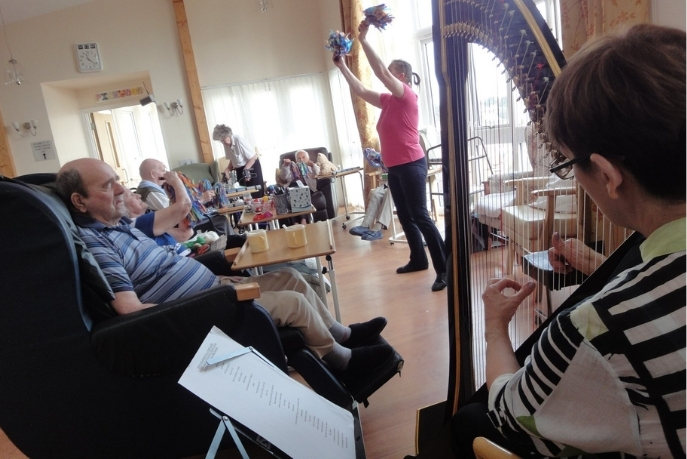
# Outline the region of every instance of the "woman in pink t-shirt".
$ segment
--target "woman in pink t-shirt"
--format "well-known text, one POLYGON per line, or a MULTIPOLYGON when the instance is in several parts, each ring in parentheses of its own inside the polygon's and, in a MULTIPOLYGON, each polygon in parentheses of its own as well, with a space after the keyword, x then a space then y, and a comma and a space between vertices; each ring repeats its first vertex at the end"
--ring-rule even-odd
POLYGON ((419 144, 418 123, 419 118, 417 96, 410 87, 413 78, 415 84, 419 84, 419 76, 413 72, 410 64, 401 60, 393 60, 388 69, 366 40, 369 24, 363 20, 358 27, 358 39, 373 71, 390 93, 380 93, 366 88, 347 67, 344 59, 335 58, 334 63, 340 70, 354 93, 368 103, 382 110, 376 128, 380 139, 382 160, 388 169, 388 178, 390 190, 397 210, 397 214, 410 248, 410 258, 407 264, 397 269, 399 274, 428 269, 428 261, 423 242, 423 236, 427 245, 437 277, 432 286, 432 291, 440 291, 446 287, 446 252, 444 242, 427 209, 426 192, 427 164, 424 152, 419 144))

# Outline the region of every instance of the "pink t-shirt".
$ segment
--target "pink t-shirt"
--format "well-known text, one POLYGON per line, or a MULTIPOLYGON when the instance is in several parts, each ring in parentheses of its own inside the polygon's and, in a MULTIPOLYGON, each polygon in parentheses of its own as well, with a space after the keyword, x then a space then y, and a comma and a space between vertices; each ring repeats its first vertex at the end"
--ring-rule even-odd
POLYGON ((382 109, 377 125, 377 130, 380 139, 382 159, 386 167, 391 167, 412 162, 424 157, 424 152, 419 143, 418 125, 419 119, 417 96, 408 85, 404 84, 404 97, 398 98, 389 93, 381 93, 380 98, 382 109))

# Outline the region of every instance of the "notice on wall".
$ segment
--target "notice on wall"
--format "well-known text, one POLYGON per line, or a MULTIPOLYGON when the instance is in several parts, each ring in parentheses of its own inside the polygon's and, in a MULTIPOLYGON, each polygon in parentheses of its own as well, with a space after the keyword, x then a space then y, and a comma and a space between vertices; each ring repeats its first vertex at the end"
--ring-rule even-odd
POLYGON ((214 326, 180 379, 180 384, 228 416, 244 425, 271 443, 291 457, 307 459, 355 459, 354 423, 352 413, 333 404, 279 370, 257 353, 241 346, 214 326))
POLYGON ((56 155, 51 140, 44 140, 46 141, 32 142, 31 146, 35 162, 41 161, 52 160, 56 159, 56 155))

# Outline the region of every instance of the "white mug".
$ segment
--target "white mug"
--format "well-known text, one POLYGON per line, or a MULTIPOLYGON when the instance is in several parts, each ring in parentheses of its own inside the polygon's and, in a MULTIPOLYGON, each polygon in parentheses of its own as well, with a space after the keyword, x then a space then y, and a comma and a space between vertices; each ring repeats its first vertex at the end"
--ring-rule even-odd
POLYGON ((285 232, 287 239, 287 246, 290 248, 299 248, 305 246, 307 243, 307 241, 305 229, 305 225, 301 224, 297 224, 285 228, 285 232))
POLYGON ((269 245, 266 233, 266 230, 262 229, 251 231, 246 232, 247 242, 248 240, 249 247, 252 253, 258 253, 263 252, 269 249, 269 245))

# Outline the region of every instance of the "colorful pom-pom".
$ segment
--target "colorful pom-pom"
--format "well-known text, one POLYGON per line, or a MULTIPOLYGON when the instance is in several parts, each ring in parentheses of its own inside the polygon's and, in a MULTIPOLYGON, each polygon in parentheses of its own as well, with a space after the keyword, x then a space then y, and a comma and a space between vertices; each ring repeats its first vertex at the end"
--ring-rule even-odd
POLYGON ((371 148, 365 148, 363 153, 365 158, 370 165, 374 167, 380 167, 384 172, 388 172, 388 170, 384 164, 380 153, 375 150, 371 148))
MULTIPOLYGON (((207 210, 203 204, 199 200, 201 193, 194 183, 185 175, 180 173, 179 175, 182 182, 192 203, 192 207, 188 215, 184 218, 183 222, 190 227, 192 227, 202 219, 207 210)), ((165 182, 162 186, 170 197, 170 203, 174 203, 175 201, 174 189, 165 182)))
POLYGON ((365 9, 363 13, 364 13, 367 23, 374 26, 378 29, 385 29, 386 25, 390 24, 394 18, 390 13, 388 8, 385 4, 381 4, 376 6, 370 7, 365 9))
POLYGON ((353 41, 347 35, 342 32, 338 31, 331 31, 325 47, 333 52, 336 59, 343 55, 346 55, 350 53, 353 41))
POLYGON ((224 185, 220 182, 216 182, 214 187, 215 197, 213 203, 216 207, 220 208, 229 208, 229 200, 224 189, 224 185))

